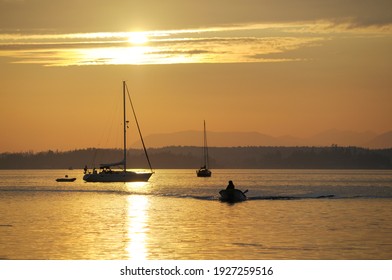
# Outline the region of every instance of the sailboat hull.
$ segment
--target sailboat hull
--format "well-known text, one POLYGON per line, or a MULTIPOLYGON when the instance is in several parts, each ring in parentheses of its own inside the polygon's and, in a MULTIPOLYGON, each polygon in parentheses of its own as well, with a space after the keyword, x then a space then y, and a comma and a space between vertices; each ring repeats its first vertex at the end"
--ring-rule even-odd
POLYGON ((200 170, 196 171, 198 177, 211 177, 212 172, 210 170, 206 169, 198 169, 200 170))
POLYGON ((144 173, 141 173, 128 171, 126 172, 113 172, 103 173, 105 172, 86 174, 84 175, 83 180, 87 182, 147 182, 151 176, 153 174, 148 172, 144 173))

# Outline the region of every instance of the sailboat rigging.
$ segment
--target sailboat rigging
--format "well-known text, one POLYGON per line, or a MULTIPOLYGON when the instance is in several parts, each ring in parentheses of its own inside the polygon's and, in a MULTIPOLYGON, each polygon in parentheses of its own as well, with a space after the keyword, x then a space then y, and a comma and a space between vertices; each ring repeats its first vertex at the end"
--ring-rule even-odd
POLYGON ((203 156, 204 164, 200 169, 196 171, 198 177, 210 177, 212 173, 209 169, 209 164, 208 147, 207 142, 206 127, 205 120, 204 122, 204 135, 203 152, 203 156))
POLYGON ((125 81, 123 81, 123 158, 120 162, 105 164, 100 164, 100 170, 98 173, 94 168, 93 172, 89 172, 85 166, 85 174, 82 179, 88 182, 147 182, 153 173, 151 165, 144 142, 139 125, 132 102, 127 86, 125 81), (131 105, 132 110, 138 130, 143 146, 146 157, 150 168, 150 172, 136 172, 127 170, 127 126, 128 122, 126 119, 126 92, 128 93, 128 97, 131 105), (123 166, 122 170, 113 170, 110 168, 115 166, 123 166))

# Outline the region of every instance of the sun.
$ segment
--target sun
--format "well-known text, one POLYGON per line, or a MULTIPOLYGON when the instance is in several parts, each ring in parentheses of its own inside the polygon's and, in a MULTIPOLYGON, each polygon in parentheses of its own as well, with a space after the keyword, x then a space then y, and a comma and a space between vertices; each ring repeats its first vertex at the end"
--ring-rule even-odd
POLYGON ((145 44, 148 42, 148 37, 145 33, 141 32, 133 32, 129 34, 128 40, 130 43, 138 45, 145 44))

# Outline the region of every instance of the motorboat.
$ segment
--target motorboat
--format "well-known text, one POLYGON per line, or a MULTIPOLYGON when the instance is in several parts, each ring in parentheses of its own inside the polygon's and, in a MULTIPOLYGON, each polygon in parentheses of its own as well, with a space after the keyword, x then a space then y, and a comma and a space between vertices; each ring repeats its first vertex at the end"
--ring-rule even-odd
POLYGON ((245 194, 249 191, 248 190, 242 191, 238 189, 223 189, 219 191, 220 196, 220 200, 224 202, 231 202, 229 203, 239 202, 247 200, 247 198, 245 194))

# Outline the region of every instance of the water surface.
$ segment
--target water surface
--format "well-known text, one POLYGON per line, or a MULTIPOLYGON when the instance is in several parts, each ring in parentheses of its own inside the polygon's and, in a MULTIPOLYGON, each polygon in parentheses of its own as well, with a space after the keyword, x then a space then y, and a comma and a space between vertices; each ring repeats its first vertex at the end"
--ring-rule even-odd
POLYGON ((81 170, 2 170, 0 174, 0 259, 92 259, 96 260, 119 259, 150 259, 154 260, 175 259, 199 260, 208 259, 392 259, 392 171, 334 170, 213 170, 212 178, 197 178, 194 170, 157 170, 148 183, 84 183, 81 170), (219 202, 218 191, 226 186, 228 180, 233 180, 237 188, 248 191, 248 201, 232 204, 219 202), (59 183, 54 180, 65 175, 78 178, 74 183, 59 183))

